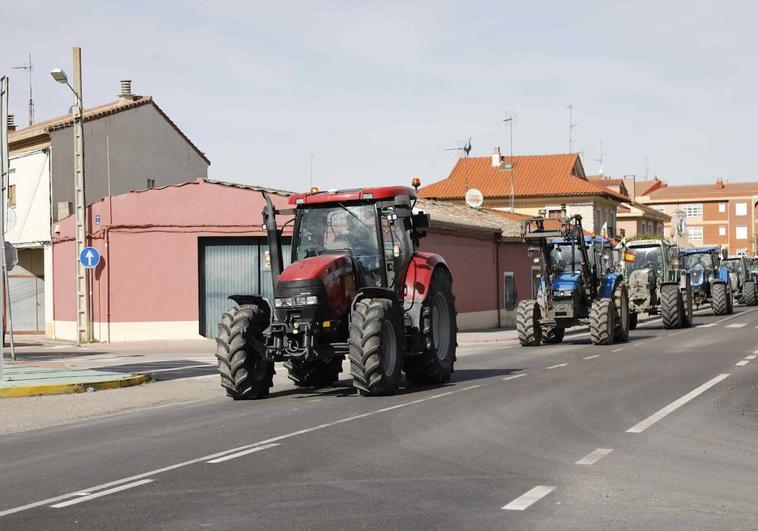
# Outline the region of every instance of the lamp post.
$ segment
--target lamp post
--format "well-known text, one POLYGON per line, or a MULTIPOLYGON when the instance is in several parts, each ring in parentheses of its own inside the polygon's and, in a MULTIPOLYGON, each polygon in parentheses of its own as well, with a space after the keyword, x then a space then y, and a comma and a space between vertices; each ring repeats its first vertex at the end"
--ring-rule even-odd
POLYGON ((92 333, 89 316, 89 309, 87 297, 87 277, 85 269, 79 258, 86 244, 86 211, 84 162, 83 109, 81 63, 81 51, 80 47, 73 47, 73 77, 74 87, 69 83, 67 74, 61 69, 54 69, 50 73, 54 80, 69 87, 75 97, 75 103, 73 107, 74 127, 74 197, 76 253, 76 285, 77 343, 92 342, 92 333))

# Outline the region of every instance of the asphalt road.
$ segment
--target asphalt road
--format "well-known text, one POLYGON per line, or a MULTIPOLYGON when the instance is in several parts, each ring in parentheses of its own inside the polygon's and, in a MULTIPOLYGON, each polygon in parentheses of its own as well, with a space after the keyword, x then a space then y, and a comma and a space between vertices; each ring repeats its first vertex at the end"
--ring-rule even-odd
POLYGON ((758 310, 741 307, 730 317, 697 316, 697 328, 671 332, 653 320, 632 333, 629 343, 602 347, 590 345, 587 335, 574 336, 561 345, 532 348, 493 344, 462 348, 453 382, 441 387, 404 389, 393 397, 359 398, 347 386, 312 391, 286 390, 262 401, 240 402, 212 399, 6 436, 0 439, 0 529, 61 529, 118 527, 128 529, 539 529, 757 529, 758 520, 758 310))

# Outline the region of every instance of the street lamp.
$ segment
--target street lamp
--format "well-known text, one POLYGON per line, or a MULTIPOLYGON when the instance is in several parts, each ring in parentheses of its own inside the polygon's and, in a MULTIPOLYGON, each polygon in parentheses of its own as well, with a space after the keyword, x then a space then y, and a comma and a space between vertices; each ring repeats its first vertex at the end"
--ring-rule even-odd
POLYGON ((77 343, 90 342, 92 339, 88 300, 88 278, 84 267, 79 258, 86 244, 86 202, 85 195, 83 113, 81 63, 81 51, 80 47, 73 47, 73 64, 74 68, 73 77, 74 87, 69 83, 67 74, 61 69, 53 69, 50 73, 52 78, 57 82, 68 86, 75 96, 75 105, 73 109, 74 125, 74 205, 76 229, 75 233, 77 258, 76 280, 77 310, 77 343))

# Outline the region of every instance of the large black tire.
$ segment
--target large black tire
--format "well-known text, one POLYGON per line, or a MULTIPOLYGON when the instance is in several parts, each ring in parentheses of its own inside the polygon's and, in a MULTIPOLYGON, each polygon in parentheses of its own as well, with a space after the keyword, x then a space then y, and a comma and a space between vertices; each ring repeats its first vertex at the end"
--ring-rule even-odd
POLYGON ((685 317, 685 311, 683 299, 681 291, 677 284, 668 284, 661 286, 661 313, 664 329, 673 329, 680 328, 684 325, 685 317))
POLYGON ((428 294, 422 306, 421 315, 421 330, 424 342, 422 354, 405 357, 404 368, 407 380, 414 385, 438 384, 449 381, 456 360, 457 330, 455 299, 452 289, 452 278, 447 271, 439 269, 433 275, 428 294))
POLYGON ((756 291, 756 283, 752 281, 746 281, 743 285, 742 295, 744 303, 749 306, 753 306, 757 304, 758 294, 756 291))
POLYGON ((734 306, 735 298, 733 288, 730 282, 727 287, 727 314, 733 314, 734 310, 734 306))
POLYGON ((729 309, 728 298, 728 288, 725 282, 714 282, 711 287, 711 302, 714 316, 727 315, 729 309))
POLYGON ((635 312, 630 312, 629 319, 629 329, 634 331, 637 327, 638 321, 638 314, 635 312))
POLYGON ((612 299, 597 299, 592 304, 590 314, 590 332, 593 345, 608 345, 613 343, 616 328, 617 312, 615 305, 612 299))
POLYGON ((565 328, 558 326, 551 326, 553 325, 542 328, 542 342, 545 344, 557 344, 562 342, 564 338, 565 334, 565 328))
POLYGON ((542 339, 542 332, 540 324, 541 315, 541 311, 539 306, 535 300, 523 300, 519 302, 517 309, 517 332, 521 346, 539 346, 542 339))
POLYGON ((390 395, 396 391, 401 375, 405 342, 404 326, 399 313, 393 306, 392 302, 386 299, 377 299, 367 298, 357 302, 350 318, 349 349, 349 357, 354 386, 362 396, 390 395))
POLYGON ((227 395, 236 400, 266 397, 273 385, 274 363, 264 360, 265 345, 262 333, 269 323, 264 322, 265 315, 257 306, 245 305, 227 310, 223 315, 219 327, 219 332, 216 339, 218 368, 221 378, 221 385, 225 388, 227 395))
POLYGON ((614 295, 614 304, 616 311, 616 327, 614 335, 614 341, 619 342, 627 342, 631 325, 629 307, 629 303, 628 290, 626 284, 619 284, 616 289, 614 295))
POLYGON ((290 379, 299 387, 322 387, 329 386, 339 380, 339 375, 342 371, 343 356, 335 356, 327 361, 318 360, 314 361, 309 361, 297 359, 293 359, 287 360, 284 364, 288 371, 290 379))

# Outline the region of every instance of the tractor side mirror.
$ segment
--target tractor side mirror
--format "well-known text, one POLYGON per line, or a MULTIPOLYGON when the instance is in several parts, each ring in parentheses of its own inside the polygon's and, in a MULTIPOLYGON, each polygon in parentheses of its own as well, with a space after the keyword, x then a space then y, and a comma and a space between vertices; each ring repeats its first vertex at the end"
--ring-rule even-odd
POLYGON ((412 216, 413 222, 414 227, 418 229, 427 228, 430 226, 430 215, 421 211, 412 216))

